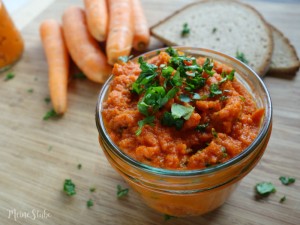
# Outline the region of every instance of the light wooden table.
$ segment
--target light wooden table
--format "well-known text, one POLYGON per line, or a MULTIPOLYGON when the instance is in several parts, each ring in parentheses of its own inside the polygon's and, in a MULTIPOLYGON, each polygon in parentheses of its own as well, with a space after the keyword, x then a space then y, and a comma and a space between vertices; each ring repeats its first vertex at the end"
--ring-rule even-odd
MULTIPOLYGON (((145 225, 164 224, 247 225, 251 224, 266 225, 300 225, 300 219, 300 148, 300 73, 292 80, 268 77, 264 79, 272 97, 274 108, 274 117, 273 132, 266 152, 258 166, 244 179, 232 197, 220 208, 213 212, 201 217, 169 220, 165 222, 163 216, 150 209, 131 190, 127 198, 120 200, 116 198, 116 184, 126 185, 121 178, 109 165, 99 147, 94 119, 95 106, 100 86, 89 81, 73 80, 69 86, 69 106, 67 114, 59 120, 42 121, 42 116, 52 107, 43 101, 49 95, 47 84, 47 66, 39 38, 38 28, 41 21, 47 18, 55 18, 60 20, 63 11, 68 5, 83 4, 78 0, 29 0, 29 3, 13 14, 13 18, 22 31, 26 44, 26 50, 21 61, 12 68, 16 78, 7 82, 3 81, 5 73, 0 74, 0 224, 6 225, 19 224, 66 224, 145 225), (253 187, 259 181, 272 181, 276 186, 278 192, 261 201, 255 201, 253 187), (63 180, 70 177, 77 186, 77 195, 68 198, 62 192, 63 180), (283 186, 277 178, 281 175, 288 175, 297 177, 296 183, 290 186, 283 186), (44 218, 33 218, 32 212, 47 210, 44 218), (86 201, 90 198, 94 200, 95 205, 89 210, 86 206, 86 201), (287 199, 283 204, 279 203, 280 198, 285 195, 287 199), (89 193, 90 187, 96 187, 96 193, 89 193), (31 218, 20 218, 24 213, 28 214, 31 218), (77 169, 78 163, 82 164, 82 170, 77 169), (31 94, 28 89, 34 89, 31 94)), ((299 55, 300 51, 300 3, 296 1, 285 4, 267 1, 247 1, 259 10, 268 21, 283 31, 295 46, 299 55)), ((151 25, 193 0, 142 0, 150 25, 151 25)), ((151 48, 159 47, 163 45, 152 39, 151 48)))

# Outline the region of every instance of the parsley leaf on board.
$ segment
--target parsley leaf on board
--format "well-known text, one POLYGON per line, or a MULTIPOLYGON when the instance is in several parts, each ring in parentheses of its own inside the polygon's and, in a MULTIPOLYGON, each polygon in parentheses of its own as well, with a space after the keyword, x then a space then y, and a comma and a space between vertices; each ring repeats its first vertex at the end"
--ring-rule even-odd
POLYGON ((263 196, 268 196, 269 194, 277 192, 276 191, 276 189, 274 185, 270 182, 263 182, 256 184, 256 186, 255 186, 257 194, 260 194, 258 195, 265 197, 263 196))
POLYGON ((93 200, 91 199, 90 198, 87 202, 87 207, 89 208, 93 206, 94 204, 93 200))
POLYGON ((124 197, 128 195, 129 189, 127 188, 122 188, 122 186, 121 185, 117 185, 117 197, 120 198, 124 197))
POLYGON ((7 81, 13 79, 15 76, 15 74, 11 72, 7 74, 4 80, 5 81, 7 81))
POLYGON ((279 179, 280 180, 282 184, 287 185, 288 185, 293 183, 297 180, 293 177, 280 176, 279 179))
POLYGON ((48 120, 50 118, 58 117, 58 115, 55 111, 54 109, 49 110, 51 111, 46 112, 46 113, 43 118, 43 120, 48 120))
POLYGON ((72 196, 76 194, 75 188, 75 184, 73 183, 71 179, 65 179, 64 185, 63 188, 64 192, 69 196, 72 196))

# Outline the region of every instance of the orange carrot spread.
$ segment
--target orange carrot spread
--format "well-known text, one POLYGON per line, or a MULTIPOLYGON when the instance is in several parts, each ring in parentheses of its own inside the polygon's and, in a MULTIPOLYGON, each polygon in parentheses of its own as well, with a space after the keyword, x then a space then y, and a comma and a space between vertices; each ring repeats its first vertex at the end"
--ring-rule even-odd
POLYGON ((133 158, 141 162, 155 167, 180 170, 199 169, 222 163, 240 154, 256 137, 259 131, 261 120, 264 115, 264 109, 257 107, 251 95, 246 89, 235 77, 235 71, 231 68, 208 58, 196 58, 187 56, 171 48, 146 61, 141 57, 137 63, 131 62, 119 64, 115 64, 113 71, 115 77, 110 86, 110 90, 102 112, 106 128, 113 142, 117 144, 121 150, 133 158))

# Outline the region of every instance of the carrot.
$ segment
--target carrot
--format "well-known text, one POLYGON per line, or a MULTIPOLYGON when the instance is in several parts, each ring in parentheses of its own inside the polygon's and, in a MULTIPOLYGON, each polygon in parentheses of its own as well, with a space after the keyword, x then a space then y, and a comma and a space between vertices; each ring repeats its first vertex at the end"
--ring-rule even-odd
POLYGON ((107 42, 106 48, 106 52, 108 59, 108 63, 112 65, 117 61, 120 56, 129 56, 132 47, 133 37, 133 28, 132 5, 132 0, 108 0, 109 16, 109 26, 107 42))
POLYGON ((63 24, 63 30, 67 46, 72 59, 76 64, 89 79, 95 82, 100 83, 104 83, 108 77, 111 71, 111 67, 107 64, 107 60, 105 55, 101 50, 96 40, 90 34, 87 29, 85 13, 80 7, 72 6, 65 10, 62 18, 63 24))
POLYGON ((108 12, 106 0, 84 0, 85 9, 88 28, 89 31, 94 38, 99 41, 105 41, 107 36, 108 22, 108 12))
POLYGON ((134 20, 134 30, 133 47, 135 50, 142 51, 146 49, 148 47, 150 39, 150 34, 148 25, 142 6, 140 0, 132 0, 132 4, 134 20))
POLYGON ((49 72, 49 87, 50 95, 52 103, 54 109, 57 114, 64 114, 67 109, 67 91, 69 68, 69 58, 67 49, 65 43, 61 26, 57 21, 53 20, 45 20, 40 26, 40 34, 41 38, 44 48, 48 64, 49 72))

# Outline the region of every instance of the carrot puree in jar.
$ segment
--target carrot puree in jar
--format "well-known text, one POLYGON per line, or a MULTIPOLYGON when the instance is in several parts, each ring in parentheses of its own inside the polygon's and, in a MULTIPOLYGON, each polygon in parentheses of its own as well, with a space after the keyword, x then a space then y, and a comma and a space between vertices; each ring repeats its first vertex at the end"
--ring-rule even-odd
POLYGON ((138 161, 151 166, 165 169, 186 170, 201 169, 225 162, 241 153, 256 137, 260 129, 261 120, 265 112, 264 108, 258 108, 251 95, 246 89, 235 77, 235 71, 231 68, 209 58, 196 58, 188 56, 171 48, 163 52, 145 62, 143 58, 139 58, 139 63, 129 62, 115 65, 113 71, 114 78, 110 86, 110 90, 107 99, 104 103, 102 113, 106 129, 112 140, 125 153, 138 161))
POLYGON ((14 24, 7 11, 6 10, 4 5, 1 0, 0 1, 0 71, 3 70, 10 65, 17 61, 21 55, 23 51, 24 47, 24 44, 21 35, 14 25, 14 24))

